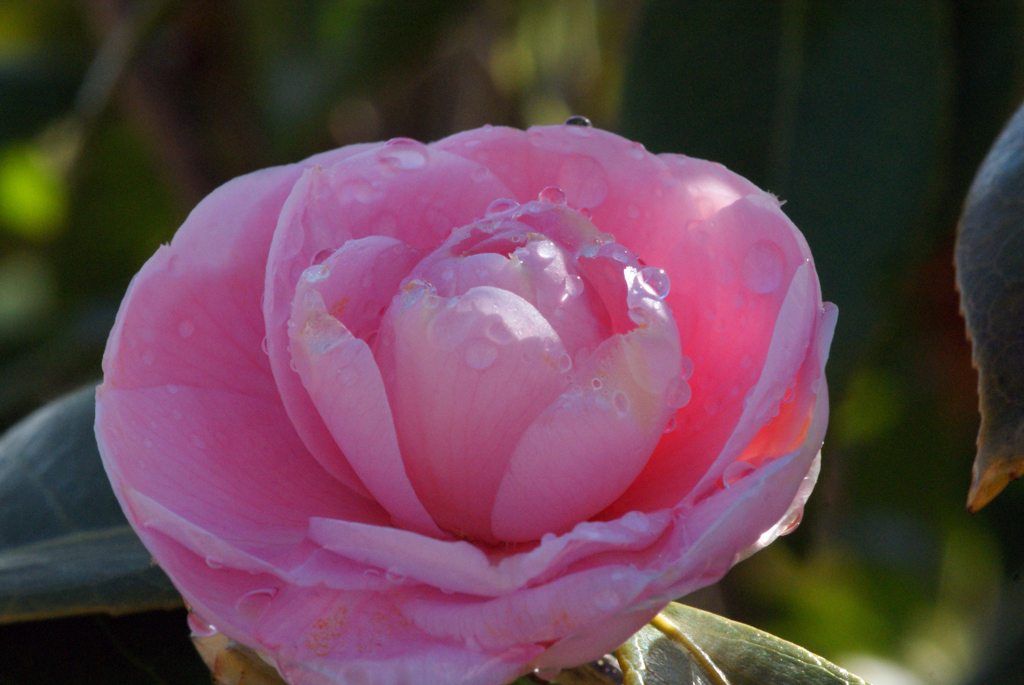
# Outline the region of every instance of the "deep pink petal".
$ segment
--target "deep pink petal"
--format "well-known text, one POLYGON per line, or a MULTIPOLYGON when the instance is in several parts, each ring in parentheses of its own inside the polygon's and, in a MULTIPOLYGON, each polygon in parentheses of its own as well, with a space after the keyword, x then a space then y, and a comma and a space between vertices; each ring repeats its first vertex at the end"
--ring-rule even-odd
POLYGON ((433 248, 455 227, 466 224, 482 214, 492 199, 508 192, 506 188, 478 164, 410 141, 399 141, 395 145, 383 144, 345 158, 339 164, 312 167, 298 180, 283 207, 265 268, 264 313, 267 350, 278 389, 292 423, 315 458, 337 477, 365 492, 362 484, 348 466, 345 457, 313 405, 296 373, 291 369, 287 324, 298 279, 304 270, 341 247, 347 240, 378 236, 394 238, 417 250, 433 248), (461 185, 450 182, 458 177, 466 181, 461 185))
POLYGON ((677 427, 662 438, 644 471, 606 515, 613 517, 634 508, 648 509, 674 506, 699 484, 715 480, 763 424, 767 412, 777 407, 807 355, 820 295, 806 245, 786 216, 772 203, 750 195, 729 206, 704 223, 686 232, 659 264, 671 275, 671 290, 666 299, 679 326, 683 354, 692 361, 691 400, 676 415, 677 427))

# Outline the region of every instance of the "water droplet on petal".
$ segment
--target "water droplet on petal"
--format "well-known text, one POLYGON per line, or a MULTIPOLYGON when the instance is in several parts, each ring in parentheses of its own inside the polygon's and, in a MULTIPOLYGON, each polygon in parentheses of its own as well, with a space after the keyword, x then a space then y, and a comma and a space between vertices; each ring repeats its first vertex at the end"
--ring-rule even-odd
POLYGON ((323 264, 317 264, 306 269, 302 275, 303 280, 308 283, 314 283, 322 281, 328 278, 330 274, 330 270, 329 267, 323 264))
POLYGON ((638 142, 631 142, 628 147, 627 151, 630 157, 637 159, 643 159, 645 150, 644 146, 638 142))
POLYGON ((723 472, 722 481, 724 487, 728 488, 733 485, 747 475, 755 470, 754 466, 748 462, 742 461, 737 461, 727 466, 723 472))
POLYGON ((677 426, 677 419, 674 413, 670 418, 664 430, 665 433, 670 433, 676 430, 677 426))
POLYGON ((419 143, 406 139, 394 139, 385 144, 385 149, 380 152, 379 161, 393 170, 412 170, 424 167, 427 163, 426 153, 418 149, 419 143), (414 145, 417 147, 402 147, 406 145, 414 145))
POLYGON ((584 288, 584 284, 583 280, 579 275, 571 274, 566 276, 565 281, 565 289, 567 294, 571 297, 577 296, 583 292, 584 288))
POLYGON ((565 119, 564 125, 573 126, 592 127, 592 122, 587 117, 580 115, 575 115, 565 119))
POLYGON ((199 615, 190 612, 187 617, 187 624, 193 636, 200 637, 210 637, 217 634, 219 630, 199 615))
POLYGON ((498 356, 498 348, 492 343, 486 340, 478 338, 470 341, 466 348, 466 361, 467 365, 476 370, 483 370, 491 366, 498 356))
POLYGON ((679 409, 685 407, 689 402, 692 397, 692 390, 689 384, 681 376, 672 380, 669 385, 667 390, 666 399, 667 404, 674 409, 679 409))
POLYGON ((270 354, 269 348, 269 344, 268 337, 264 336, 261 342, 261 348, 264 353, 268 355, 270 354))
POLYGON ((181 337, 186 339, 192 335, 195 331, 195 327, 193 323, 187 320, 182 320, 178 325, 178 332, 181 337))
POLYGON ((205 558, 205 562, 209 568, 214 569, 220 569, 224 566, 223 562, 209 556, 205 558))
POLYGON ((621 263, 628 264, 632 258, 631 254, 625 247, 618 243, 613 242, 602 246, 598 252, 598 256, 609 257, 621 263))
POLYGON ((595 608, 601 611, 611 611, 619 607, 620 601, 618 594, 611 590, 604 590, 596 594, 593 600, 595 608))
POLYGON ((630 401, 625 392, 621 390, 617 390, 613 395, 612 400, 613 406, 619 417, 624 417, 628 414, 630 407, 630 401))
POLYGON ((540 191, 538 198, 538 201, 556 205, 562 205, 566 204, 566 197, 564 192, 556 186, 549 186, 540 191))
POLYGON ((514 338, 513 334, 501 319, 493 321, 489 324, 486 330, 487 337, 494 342, 500 345, 505 345, 511 342, 514 338))
POLYGON ((278 588, 264 588, 251 591, 239 598, 235 604, 235 611, 244 619, 250 621, 254 621, 258 619, 278 593, 278 588))
POLYGON ((562 352, 558 358, 558 369, 560 373, 567 373, 571 370, 573 365, 572 360, 567 352, 562 352))
POLYGON ((385 579, 389 582, 396 584, 400 584, 404 582, 406 578, 404 574, 393 568, 388 568, 385 574, 385 579))
POLYGON ((363 571, 363 576, 370 578, 377 578, 381 576, 381 572, 377 569, 370 568, 363 571))
POLYGON ((754 244, 748 251, 744 259, 742 269, 744 285, 752 292, 761 294, 773 292, 781 285, 785 263, 785 257, 781 248, 774 242, 763 240, 754 244))
POLYGON ((691 358, 685 355, 681 356, 682 378, 687 381, 692 377, 694 370, 694 364, 691 358))
POLYGON ((328 258, 333 254, 333 250, 326 248, 317 252, 311 259, 310 266, 316 266, 322 264, 328 258))
POLYGON ((545 260, 553 259, 557 254, 557 249, 554 243, 548 240, 537 241, 535 250, 538 257, 545 260))
POLYGON ((591 387, 596 391, 600 391, 603 386, 603 381, 599 378, 593 378, 591 381, 591 387))
POLYGON ((662 269, 655 267, 645 267, 640 272, 639 276, 642 287, 651 295, 662 301, 670 293, 670 281, 669 277, 662 269))
POLYGON ((804 509, 802 507, 792 514, 792 519, 779 533, 780 536, 784 536, 793 532, 801 523, 804 509))
POLYGON ((519 203, 511 199, 498 199, 491 202, 491 203, 486 210, 486 215, 489 216, 509 211, 519 207, 519 203))

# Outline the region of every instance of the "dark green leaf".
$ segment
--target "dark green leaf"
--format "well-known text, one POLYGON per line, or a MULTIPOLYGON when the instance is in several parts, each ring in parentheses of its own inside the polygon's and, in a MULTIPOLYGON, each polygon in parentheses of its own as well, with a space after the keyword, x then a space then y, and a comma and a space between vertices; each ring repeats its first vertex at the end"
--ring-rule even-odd
POLYGON ((875 338, 894 300, 891 281, 900 271, 892 266, 921 253, 921 224, 942 173, 940 145, 949 113, 948 71, 952 64, 946 3, 939 0, 888 0, 881 2, 784 0, 780 2, 653 0, 642 20, 626 80, 622 132, 657 152, 677 152, 718 161, 786 200, 785 210, 805 234, 813 251, 825 298, 838 304, 840 315, 830 361, 830 381, 838 388, 867 344, 875 338))
POLYGON ((181 599, 127 524, 103 470, 94 435, 94 386, 87 386, 43 407, 9 430, 0 440, 0 588, 0 623, 102 610, 118 613, 179 605, 181 599))
POLYGON ((989 502, 1013 479, 1024 475, 1024 111, 1022 107, 1011 119, 982 164, 968 194, 960 221, 956 252, 957 279, 968 333, 973 343, 973 358, 979 372, 979 390, 982 417, 972 483, 968 498, 968 508, 975 512, 989 502))
POLYGON ((189 638, 185 609, 172 611, 153 611, 122 616, 92 615, 5 625, 0 625, 0 682, 4 685, 211 685, 210 673, 196 652, 189 638))
POLYGON ((864 681, 800 647, 748 626, 684 605, 672 603, 616 652, 627 685, 865 685, 864 681))

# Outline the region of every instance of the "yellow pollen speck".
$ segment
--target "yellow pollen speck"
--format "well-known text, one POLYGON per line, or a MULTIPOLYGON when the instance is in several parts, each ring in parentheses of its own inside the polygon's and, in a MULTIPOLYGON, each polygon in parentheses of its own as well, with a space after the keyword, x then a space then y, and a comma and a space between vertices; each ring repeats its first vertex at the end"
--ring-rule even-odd
POLYGON ((346 296, 339 301, 330 308, 329 313, 336 318, 337 318, 343 313, 349 302, 350 298, 346 296))

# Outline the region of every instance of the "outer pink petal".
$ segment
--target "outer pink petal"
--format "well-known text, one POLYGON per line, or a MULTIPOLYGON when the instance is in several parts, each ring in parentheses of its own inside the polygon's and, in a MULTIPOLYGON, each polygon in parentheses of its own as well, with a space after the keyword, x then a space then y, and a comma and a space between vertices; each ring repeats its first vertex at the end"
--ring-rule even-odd
POLYGON ((717 164, 678 155, 651 155, 639 144, 603 130, 560 125, 535 127, 525 131, 501 127, 483 128, 457 134, 431 145, 476 161, 487 167, 510 188, 518 202, 533 201, 546 186, 556 186, 564 190, 570 207, 590 209, 595 224, 650 264, 657 265, 662 250, 674 243, 674 238, 690 224, 699 223, 745 195, 753 194, 771 197, 748 181, 717 164))
POLYGON ((403 595, 393 583, 391 593, 340 590, 321 587, 297 587, 284 584, 272 575, 211 568, 201 559, 160 534, 150 543, 160 557, 168 560, 163 567, 174 577, 190 578, 188 585, 180 588, 187 602, 198 616, 224 633, 270 657, 291 685, 334 685, 359 682, 368 685, 430 685, 453 680, 470 685, 490 685, 507 682, 526 671, 530 662, 544 649, 536 645, 516 645, 497 650, 468 649, 464 641, 434 638, 411 625, 398 608, 403 595))
MULTIPOLYGON (((589 559, 608 552, 637 553, 647 548, 660 537, 672 520, 668 512, 645 514, 633 512, 616 521, 579 523, 572 531, 559 536, 546 535, 537 546, 521 548, 507 553, 487 552, 470 542, 437 540, 401 530, 389 529, 342 520, 314 519, 310 524, 309 536, 312 540, 343 557, 375 568, 390 569, 399 576, 448 592, 490 597, 499 596, 558 576, 577 566, 586 567, 589 559)), ((326 578, 314 581, 329 584, 336 581, 326 578)))
POLYGON ((482 214, 492 199, 508 193, 504 186, 479 165, 411 141, 398 141, 398 145, 384 144, 347 158, 333 166, 312 167, 296 184, 282 210, 265 269, 264 312, 268 352, 274 377, 291 421, 314 457, 337 477, 345 479, 352 487, 363 488, 310 400, 297 374, 291 369, 287 324, 298 278, 306 268, 342 246, 347 240, 371 235, 393 237, 420 251, 438 245, 454 227, 466 224, 482 214))
MULTIPOLYGON (((300 539, 302 521, 317 512, 332 515, 353 515, 371 521, 380 509, 325 476, 295 436, 280 403, 260 341, 263 337, 259 295, 266 253, 281 204, 302 169, 297 165, 265 170, 234 181, 214 192, 193 211, 169 247, 162 247, 133 280, 111 333, 104 361, 105 380, 97 392, 97 435, 106 468, 119 496, 131 489, 153 496, 171 508, 227 536, 265 536, 264 526, 277 521, 284 540, 300 539), (283 485, 276 474, 289 472, 295 477, 283 485)), ((327 159, 343 158, 347 151, 335 151, 327 159)))

